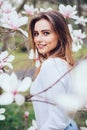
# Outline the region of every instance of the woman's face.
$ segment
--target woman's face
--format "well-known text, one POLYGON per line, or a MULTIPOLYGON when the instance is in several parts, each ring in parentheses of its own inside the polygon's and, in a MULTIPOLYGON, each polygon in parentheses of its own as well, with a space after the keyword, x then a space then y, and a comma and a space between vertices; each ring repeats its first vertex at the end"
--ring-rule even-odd
POLYGON ((49 56, 51 50, 52 50, 57 46, 58 40, 58 34, 54 32, 54 30, 52 28, 50 23, 48 23, 50 22, 44 19, 42 19, 40 20, 35 23, 34 30, 34 41, 35 45, 38 50, 40 54, 47 54, 45 55, 49 56))

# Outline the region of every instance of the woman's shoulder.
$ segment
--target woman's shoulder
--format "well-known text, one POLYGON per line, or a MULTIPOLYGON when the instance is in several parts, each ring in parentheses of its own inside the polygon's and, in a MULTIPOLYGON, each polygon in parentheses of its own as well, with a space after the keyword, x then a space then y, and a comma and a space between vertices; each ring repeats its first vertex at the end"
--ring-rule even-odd
POLYGON ((57 58, 49 58, 44 61, 42 65, 42 69, 44 67, 51 67, 56 66, 63 67, 65 67, 63 68, 68 67, 68 63, 64 60, 60 58, 56 57, 57 58))

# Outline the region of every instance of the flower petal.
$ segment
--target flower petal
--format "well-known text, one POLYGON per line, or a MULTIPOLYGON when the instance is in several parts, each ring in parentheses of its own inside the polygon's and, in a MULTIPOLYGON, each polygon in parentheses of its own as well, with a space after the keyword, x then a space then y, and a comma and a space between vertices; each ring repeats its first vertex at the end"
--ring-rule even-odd
POLYGON ((0 95, 0 105, 8 105, 12 103, 14 98, 12 94, 8 93, 2 93, 4 94, 0 95))
POLYGON ((0 108, 0 114, 4 113, 5 112, 5 108, 0 108))
POLYGON ((29 77, 25 77, 21 83, 20 84, 19 88, 17 90, 21 92, 24 92, 28 90, 32 82, 31 78, 29 77))
POLYGON ((15 58, 15 56, 11 55, 9 55, 7 59, 7 62, 12 62, 15 58))
POLYGON ((10 76, 10 83, 11 91, 13 91, 17 89, 18 85, 18 80, 17 76, 13 71, 12 74, 10 76))
POLYGON ((79 63, 76 68, 72 71, 72 78, 73 88, 77 95, 79 95, 79 98, 81 95, 81 99, 82 97, 84 102, 85 100, 87 104, 87 60, 84 60, 80 62, 79 63))
POLYGON ((53 101, 56 102, 57 105, 61 107, 68 112, 75 112, 80 109, 81 109, 81 108, 83 104, 81 99, 80 101, 80 98, 75 95, 71 95, 63 94, 61 96, 61 94, 53 101))
POLYGON ((11 91, 10 90, 9 81, 9 75, 4 73, 0 75, 0 85, 3 90, 7 92, 11 91))
POLYGON ((0 115, 0 120, 5 120, 5 116, 4 115, 0 115))
POLYGON ((24 95, 23 97, 21 94, 16 94, 15 99, 15 103, 16 101, 17 105, 23 105, 25 101, 24 95))
POLYGON ((15 90, 16 90, 18 84, 18 80, 16 74, 14 72, 10 75, 4 73, 1 75, 0 76, 0 85, 3 90, 7 92, 11 92, 15 90))

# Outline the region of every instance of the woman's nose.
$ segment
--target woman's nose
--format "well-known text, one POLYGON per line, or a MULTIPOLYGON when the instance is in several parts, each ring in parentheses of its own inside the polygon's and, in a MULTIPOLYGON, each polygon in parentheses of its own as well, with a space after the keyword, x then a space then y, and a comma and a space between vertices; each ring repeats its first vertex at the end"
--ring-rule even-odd
POLYGON ((43 36, 42 35, 39 35, 36 37, 36 41, 41 42, 43 41, 43 36))

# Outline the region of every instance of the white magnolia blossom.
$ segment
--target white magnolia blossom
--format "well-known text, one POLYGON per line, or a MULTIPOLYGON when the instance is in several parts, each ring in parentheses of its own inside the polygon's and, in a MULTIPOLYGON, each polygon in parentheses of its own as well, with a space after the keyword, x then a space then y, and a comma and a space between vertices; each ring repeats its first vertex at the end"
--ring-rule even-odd
POLYGON ((29 88, 32 82, 31 78, 30 77, 26 77, 22 80, 18 80, 18 79, 15 73, 13 73, 10 75, 9 75, 5 73, 3 74, 1 74, 0 77, 0 85, 3 90, 4 91, 2 95, 0 95, 0 104, 2 105, 6 105, 11 104, 14 100, 18 105, 22 105, 24 103, 25 99, 25 97, 20 93, 22 93, 26 92, 29 88))
POLYGON ((73 88, 71 96, 70 94, 64 94, 60 95, 62 94, 58 95, 55 99, 54 97, 53 103, 54 103, 59 106, 63 108, 65 110, 69 112, 74 112, 84 107, 87 103, 87 59, 85 60, 84 60, 78 63, 78 65, 74 68, 73 69, 71 73, 72 83, 73 88))
POLYGON ((75 112, 80 109, 81 109, 81 108, 83 105, 80 98, 74 94, 69 95, 71 94, 63 94, 61 95, 62 94, 58 95, 59 96, 54 99, 54 103, 59 106, 63 109, 67 111, 68 112, 75 112))
POLYGON ((87 60, 82 60, 84 61, 79 62, 77 66, 73 69, 72 74, 72 79, 73 89, 76 94, 77 96, 78 94, 78 97, 83 101, 81 102, 85 105, 87 105, 87 60))
POLYGON ((81 33, 83 32, 79 29, 80 30, 73 30, 72 25, 70 24, 68 25, 71 36, 73 41, 72 46, 72 50, 73 52, 77 52, 78 50, 82 48, 83 40, 83 39, 87 37, 86 36, 85 32, 81 33))
POLYGON ((0 69, 1 69, 7 66, 8 68, 12 69, 13 67, 11 63, 14 59, 15 57, 12 55, 8 55, 10 54, 6 51, 2 52, 1 51, 0 58, 0 69))
POLYGON ((5 116, 3 115, 1 115, 5 112, 5 108, 0 108, 0 120, 5 120, 5 116))
POLYGON ((1 7, 0 12, 3 13, 10 13, 16 9, 14 8, 13 8, 11 4, 7 1, 4 1, 1 5, 1 7))
POLYGON ((74 18, 77 12, 76 9, 76 5, 72 7, 73 6, 68 5, 64 6, 66 5, 60 4, 59 7, 59 11, 64 17, 65 18, 74 18))
POLYGON ((86 38, 86 35, 84 31, 83 33, 81 29, 78 30, 73 30, 73 32, 71 36, 72 36, 73 42, 79 43, 83 44, 83 39, 86 38))
POLYGON ((78 52, 82 47, 82 45, 78 43, 74 43, 73 41, 72 48, 73 53, 74 52, 78 52))
POLYGON ((1 20, 2 24, 1 25, 2 27, 14 30, 18 30, 20 26, 21 27, 23 25, 27 24, 28 22, 28 17, 24 16, 23 18, 21 15, 21 17, 18 15, 16 11, 14 11, 8 14, 4 14, 1 20))
POLYGON ((75 19, 76 19, 75 24, 79 24, 85 26, 86 26, 87 20, 87 18, 85 18, 82 16, 79 17, 78 15, 75 19))
POLYGON ((26 4, 25 3, 24 8, 25 12, 22 12, 29 15, 34 15, 34 14, 38 9, 36 7, 35 9, 33 5, 30 6, 26 4))
POLYGON ((28 130, 37 130, 37 125, 35 120, 32 120, 32 125, 29 129, 28 127, 28 130))

